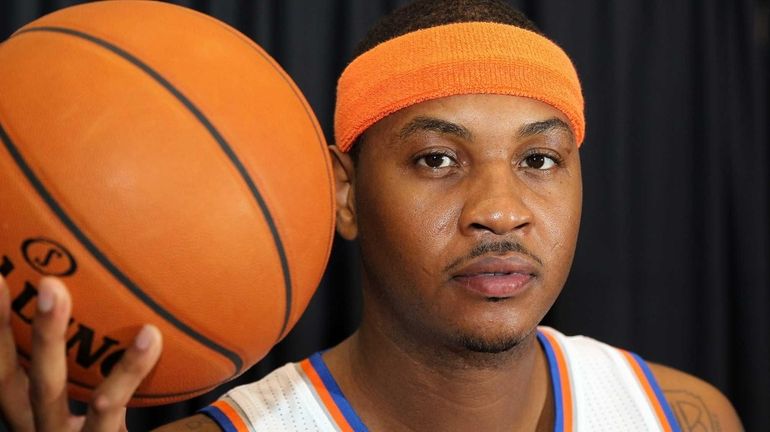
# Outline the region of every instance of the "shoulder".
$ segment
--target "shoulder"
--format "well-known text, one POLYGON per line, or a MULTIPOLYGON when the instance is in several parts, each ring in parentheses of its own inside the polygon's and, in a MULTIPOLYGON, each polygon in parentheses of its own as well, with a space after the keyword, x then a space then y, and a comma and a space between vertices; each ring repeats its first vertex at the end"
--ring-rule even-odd
POLYGON ((199 414, 165 425, 155 430, 156 432, 193 431, 210 432, 235 429, 241 430, 238 426, 253 428, 257 430, 294 430, 295 423, 311 427, 303 430, 315 430, 313 421, 303 418, 307 407, 302 393, 303 383, 297 372, 298 363, 289 363, 274 370, 260 380, 232 388, 214 403, 202 409, 199 414))
POLYGON ((696 377, 673 368, 653 363, 648 363, 675 416, 683 431, 743 431, 740 420, 732 404, 720 391, 710 384, 696 377))
POLYGON ((221 432, 222 430, 214 421, 207 416, 202 414, 198 414, 193 416, 176 421, 160 427, 161 428, 154 429, 155 432, 165 432, 184 431, 188 432, 192 431, 201 432, 221 432))

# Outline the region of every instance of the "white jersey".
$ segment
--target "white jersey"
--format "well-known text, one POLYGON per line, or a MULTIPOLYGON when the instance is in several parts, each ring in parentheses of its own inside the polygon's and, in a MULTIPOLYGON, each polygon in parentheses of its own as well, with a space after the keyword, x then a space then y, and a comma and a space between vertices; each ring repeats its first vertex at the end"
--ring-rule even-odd
MULTIPOLYGON (((555 432, 580 431, 680 431, 675 418, 656 381, 645 362, 636 355, 583 336, 568 337, 549 327, 538 327, 538 339, 545 352, 548 362, 555 403, 555 432)), ((212 405, 201 410, 227 431, 367 431, 366 427, 343 394, 320 355, 316 354, 298 363, 290 363, 274 371, 260 381, 233 389, 212 405)))

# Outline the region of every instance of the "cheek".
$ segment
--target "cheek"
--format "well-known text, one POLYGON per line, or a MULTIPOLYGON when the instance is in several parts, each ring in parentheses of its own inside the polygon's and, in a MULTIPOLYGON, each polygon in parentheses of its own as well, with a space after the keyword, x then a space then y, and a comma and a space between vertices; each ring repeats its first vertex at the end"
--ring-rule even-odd
POLYGON ((450 194, 443 191, 430 191, 426 193, 413 195, 413 220, 420 229, 417 235, 425 244, 431 244, 442 249, 446 246, 457 229, 457 223, 462 206, 458 199, 459 194, 450 194))
POLYGON ((579 182, 575 184, 567 184, 562 187, 547 192, 540 196, 539 215, 543 248, 541 249, 544 259, 559 267, 559 274, 563 273, 565 278, 571 264, 576 246, 581 214, 582 192, 579 182))
POLYGON ((401 272, 414 268, 424 273, 434 273, 437 268, 456 228, 460 207, 453 196, 424 186, 410 184, 401 177, 377 182, 377 188, 371 187, 375 183, 362 181, 358 190, 361 196, 358 200, 359 226, 361 247, 394 266, 401 272))

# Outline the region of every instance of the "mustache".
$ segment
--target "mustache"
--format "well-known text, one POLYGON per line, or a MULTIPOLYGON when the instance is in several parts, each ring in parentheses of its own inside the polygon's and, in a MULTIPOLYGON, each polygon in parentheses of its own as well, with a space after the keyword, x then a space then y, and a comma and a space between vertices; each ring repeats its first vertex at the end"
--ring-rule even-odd
POLYGON ((465 263, 483 255, 492 254, 502 254, 508 252, 515 252, 529 257, 542 266, 543 262, 540 258, 520 243, 513 241, 500 241, 498 242, 486 242, 480 243, 473 247, 469 253, 458 258, 444 268, 444 272, 449 272, 465 263))

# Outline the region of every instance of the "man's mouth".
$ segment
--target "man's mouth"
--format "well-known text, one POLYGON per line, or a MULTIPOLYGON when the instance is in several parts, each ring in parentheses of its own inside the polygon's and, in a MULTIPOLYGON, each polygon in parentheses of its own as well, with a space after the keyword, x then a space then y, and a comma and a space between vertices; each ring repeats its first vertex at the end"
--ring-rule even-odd
POLYGON ((509 255, 507 256, 489 256, 474 260, 457 270, 452 276, 452 280, 470 291, 487 298, 501 299, 512 297, 524 291, 531 281, 536 278, 538 274, 537 267, 528 260, 517 255, 509 255))

